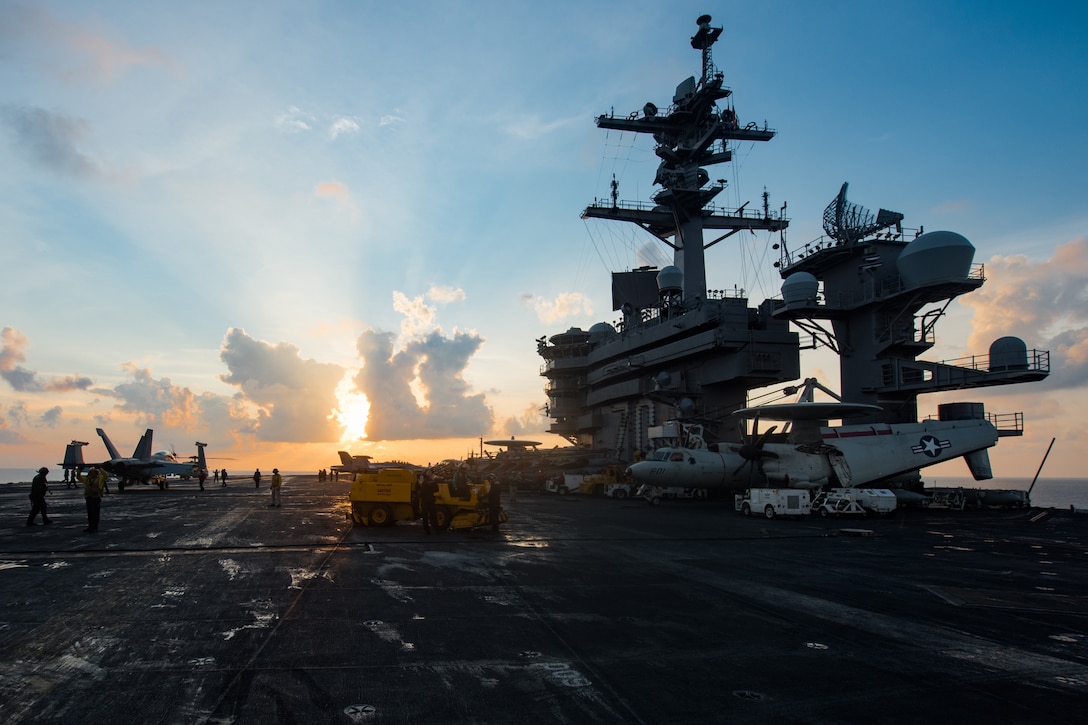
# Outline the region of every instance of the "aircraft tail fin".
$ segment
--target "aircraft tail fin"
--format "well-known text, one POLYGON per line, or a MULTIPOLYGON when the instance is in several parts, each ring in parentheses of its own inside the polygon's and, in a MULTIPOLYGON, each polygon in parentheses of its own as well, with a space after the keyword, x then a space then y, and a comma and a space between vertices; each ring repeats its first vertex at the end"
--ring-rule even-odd
POLYGON ((977 480, 986 480, 994 478, 987 448, 968 453, 963 456, 974 479, 977 480))
POLYGON ((60 465, 65 469, 72 469, 81 470, 85 465, 82 452, 82 447, 88 443, 77 441, 72 441, 66 448, 63 463, 60 465))
POLYGON ((343 465, 348 467, 349 471, 354 465, 353 459, 349 453, 345 451, 338 451, 338 454, 343 465))
POLYGON ((122 458, 119 452, 102 428, 97 428, 96 431, 102 440, 111 459, 118 459, 122 458))
POLYGON ((133 454, 132 458, 139 460, 151 460, 152 449, 153 429, 147 429, 145 433, 141 438, 133 454))
POLYGON ((208 471, 207 467, 204 449, 207 444, 200 442, 196 442, 197 450, 197 458, 198 470, 208 471))

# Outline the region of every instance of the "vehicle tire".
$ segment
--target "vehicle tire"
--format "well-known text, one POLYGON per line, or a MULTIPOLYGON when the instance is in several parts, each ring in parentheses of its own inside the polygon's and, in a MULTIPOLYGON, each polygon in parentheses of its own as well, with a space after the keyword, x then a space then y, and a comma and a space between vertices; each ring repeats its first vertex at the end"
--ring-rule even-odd
POLYGON ((751 517, 751 506, 746 502, 742 504, 741 512, 743 516, 747 517, 751 517))
POLYGON ((559 485, 557 488, 557 493, 562 496, 563 495, 567 495, 569 492, 568 488, 564 485, 559 485))
POLYGON ((767 519, 771 519, 775 518, 775 511, 773 505, 767 505, 764 511, 764 513, 767 519))
POLYGON ((628 492, 625 488, 615 489, 612 493, 612 497, 618 499, 624 499, 628 497, 628 492))
POLYGON ((647 501, 652 506, 658 506, 661 502, 661 498, 657 496, 653 496, 647 501))
POLYGON ((393 522, 393 518, 391 510, 388 505, 380 503, 373 506, 370 511, 369 518, 371 525, 376 526, 390 526, 393 522))
POLYGON ((829 516, 829 512, 827 508, 825 507, 821 507, 819 511, 821 517, 826 518, 829 516))
POLYGON ((434 518, 438 531, 443 531, 449 528, 452 519, 450 509, 446 506, 435 506, 434 518))

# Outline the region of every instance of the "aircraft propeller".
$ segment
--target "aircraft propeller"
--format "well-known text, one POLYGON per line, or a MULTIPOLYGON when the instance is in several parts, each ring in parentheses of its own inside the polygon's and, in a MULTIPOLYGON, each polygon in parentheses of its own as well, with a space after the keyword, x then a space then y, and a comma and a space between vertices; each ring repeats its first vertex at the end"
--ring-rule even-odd
POLYGON ((732 450, 740 455, 745 460, 732 472, 734 477, 738 475, 745 466, 751 465, 752 467, 749 473, 749 480, 753 476, 756 466, 762 471, 762 460, 766 458, 779 458, 778 454, 772 451, 765 451, 763 448, 769 436, 774 433, 778 426, 773 426, 766 431, 762 435, 758 435, 758 417, 753 428, 752 439, 746 441, 739 446, 733 447, 732 450))

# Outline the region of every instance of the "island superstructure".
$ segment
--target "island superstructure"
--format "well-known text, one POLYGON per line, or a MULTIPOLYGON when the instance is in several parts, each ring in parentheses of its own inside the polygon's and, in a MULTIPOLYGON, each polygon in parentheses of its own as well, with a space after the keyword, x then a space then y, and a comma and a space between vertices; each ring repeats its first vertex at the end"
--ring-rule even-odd
POLYGON ((654 182, 662 187, 653 197, 653 204, 621 204, 614 189, 611 200, 593 202, 582 215, 636 224, 673 249, 673 264, 660 270, 646 268, 612 274, 613 307, 623 315, 617 326, 604 322, 538 340, 538 353, 546 360, 542 373, 547 379, 549 430, 584 448, 612 452, 623 461, 649 446, 648 429, 680 415, 723 420, 732 410, 745 406, 748 389, 797 379, 799 372, 799 339, 786 320, 774 319, 770 301, 754 309, 741 293, 707 292, 704 250, 740 231, 785 230, 789 222, 782 212, 770 209, 765 195, 762 210, 720 209, 711 204, 725 186, 723 180, 710 184, 707 167, 731 161, 730 141, 771 141, 774 130, 739 123, 733 107, 718 110, 717 102, 732 96, 712 59, 711 49, 721 32, 703 15, 690 45, 702 53, 702 76, 688 78, 677 86, 671 105, 663 111, 651 102, 630 116, 602 115, 596 119, 598 127, 653 135, 660 162, 654 182), (703 237, 709 229, 718 235, 707 243, 703 237))
MULTIPOLYGON (((916 358, 934 344, 934 326, 954 297, 977 289, 985 280, 981 265, 973 265, 973 246, 953 232, 911 233, 902 227, 903 214, 882 210, 875 216, 846 201, 846 184, 824 214, 827 237, 792 252, 787 245, 785 205, 775 210, 765 190, 760 208, 723 209, 712 203, 727 185, 707 168, 731 162, 736 143, 772 141, 776 133, 764 124, 742 123, 710 51, 723 31, 702 15, 690 45, 701 54, 701 75, 680 82, 667 109, 650 103, 627 115, 604 114, 595 119, 599 128, 652 136, 658 161, 652 203, 621 202, 613 179, 611 197, 586 206, 583 217, 635 224, 672 250, 672 265, 612 272, 612 304, 621 316, 616 323, 602 322, 537 339, 552 431, 580 448, 632 462, 669 432, 668 420, 696 422, 714 440, 740 441, 746 433, 732 412, 747 405, 750 390, 800 380, 800 350, 825 344, 840 355, 841 399, 878 405, 885 409, 869 416, 874 423, 916 422, 918 395, 945 390, 1040 380, 1048 375, 1049 357, 1014 338, 996 340, 989 356, 958 363, 930 363, 916 358), (778 268, 784 279, 782 299, 766 299, 754 307, 732 282, 707 286, 705 251, 740 232, 777 234, 778 268)), ((942 405, 941 416, 987 416, 980 403, 942 405)), ((1022 433, 1022 417, 1013 413, 1004 425, 994 422, 1003 434, 1022 433)))

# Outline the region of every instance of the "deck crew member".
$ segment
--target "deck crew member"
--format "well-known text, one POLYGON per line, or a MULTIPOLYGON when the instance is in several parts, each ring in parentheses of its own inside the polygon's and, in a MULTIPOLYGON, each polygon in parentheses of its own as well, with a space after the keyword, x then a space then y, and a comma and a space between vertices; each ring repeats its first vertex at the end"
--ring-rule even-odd
POLYGON ((424 529, 426 534, 431 534, 433 528, 437 533, 438 525, 436 513, 435 496, 439 490, 433 475, 429 470, 423 474, 419 489, 419 499, 420 511, 424 529))
POLYGON ((49 491, 46 479, 48 472, 47 467, 41 467, 35 476, 32 480, 31 489, 29 496, 32 507, 27 522, 27 526, 32 526, 36 525, 35 519, 38 513, 41 513, 43 523, 48 524, 52 523, 47 514, 47 507, 45 498, 49 491))
POLYGON ((281 507, 281 499, 282 477, 279 472, 278 468, 274 468, 270 486, 272 500, 271 507, 281 507))
POLYGON ((84 493, 88 522, 88 527, 83 531, 87 533, 97 533, 99 525, 102 495, 105 488, 104 481, 108 474, 103 470, 93 467, 86 476, 84 483, 84 493))

